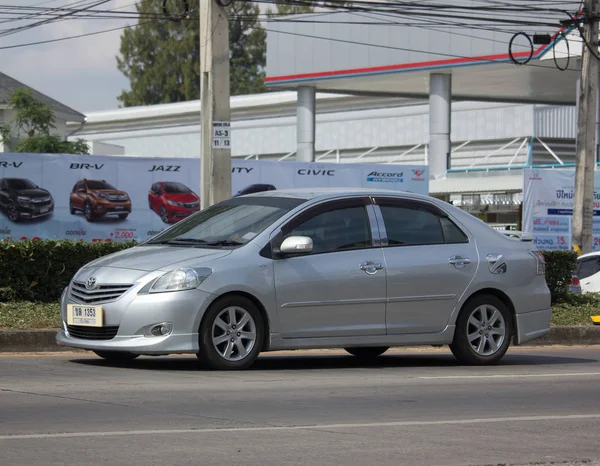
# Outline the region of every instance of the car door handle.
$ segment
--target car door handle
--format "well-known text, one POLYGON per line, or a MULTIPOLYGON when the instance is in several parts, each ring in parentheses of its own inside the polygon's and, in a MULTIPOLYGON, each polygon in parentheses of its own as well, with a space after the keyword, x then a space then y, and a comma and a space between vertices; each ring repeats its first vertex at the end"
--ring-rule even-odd
POLYGON ((452 256, 449 260, 449 264, 453 265, 456 268, 462 268, 466 265, 471 263, 470 259, 461 257, 462 256, 452 256))
POLYGON ((367 261, 361 264, 360 265, 360 269, 371 275, 377 273, 377 271, 383 269, 383 264, 379 263, 376 263, 372 261, 367 261))

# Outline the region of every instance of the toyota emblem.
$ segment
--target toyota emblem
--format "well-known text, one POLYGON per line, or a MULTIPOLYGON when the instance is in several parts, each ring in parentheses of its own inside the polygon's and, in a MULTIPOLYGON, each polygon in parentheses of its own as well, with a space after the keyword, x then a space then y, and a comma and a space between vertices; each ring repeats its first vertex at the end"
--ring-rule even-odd
POLYGON ((88 290, 92 290, 96 288, 96 278, 94 277, 90 277, 86 282, 86 284, 85 285, 88 290))

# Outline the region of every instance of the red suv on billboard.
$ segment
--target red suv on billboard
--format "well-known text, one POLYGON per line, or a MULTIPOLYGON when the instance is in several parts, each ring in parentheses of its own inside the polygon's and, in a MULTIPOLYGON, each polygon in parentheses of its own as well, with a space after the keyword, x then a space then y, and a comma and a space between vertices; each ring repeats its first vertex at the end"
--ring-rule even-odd
POLYGON ((148 200, 150 209, 157 213, 165 223, 174 223, 182 219, 187 217, 191 214, 200 210, 200 197, 182 183, 176 182, 163 181, 154 183, 151 188, 148 195, 148 200))

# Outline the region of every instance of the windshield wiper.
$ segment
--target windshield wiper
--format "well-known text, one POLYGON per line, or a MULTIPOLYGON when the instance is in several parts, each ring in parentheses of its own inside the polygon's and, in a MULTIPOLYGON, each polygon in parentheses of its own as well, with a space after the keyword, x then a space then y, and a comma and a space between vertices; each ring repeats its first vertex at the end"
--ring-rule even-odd
POLYGON ((176 238, 168 240, 167 240, 150 243, 153 244, 173 244, 188 245, 192 245, 205 244, 206 242, 205 240, 192 238, 176 238))
POLYGON ((244 244, 244 243, 232 240, 218 240, 220 241, 209 242, 205 242, 204 245, 211 246, 240 246, 244 244))

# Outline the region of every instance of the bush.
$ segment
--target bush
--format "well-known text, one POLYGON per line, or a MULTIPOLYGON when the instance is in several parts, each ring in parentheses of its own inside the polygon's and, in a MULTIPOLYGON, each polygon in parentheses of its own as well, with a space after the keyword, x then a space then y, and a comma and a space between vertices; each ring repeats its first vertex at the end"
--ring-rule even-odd
POLYGON ((111 242, 93 243, 59 240, 61 241, 28 241, 16 242, 0 241, 0 301, 26 301, 49 302, 57 301, 65 288, 78 270, 87 263, 98 258, 133 246, 136 243, 115 243, 111 242))
POLYGON ((600 293, 573 294, 571 293, 560 299, 562 300, 552 306, 552 321, 553 325, 594 325, 590 316, 600 314, 600 293))
POLYGON ((568 283, 577 264, 577 254, 573 251, 541 251, 546 261, 546 281, 551 293, 553 304, 565 298, 568 293, 566 288, 568 283))

